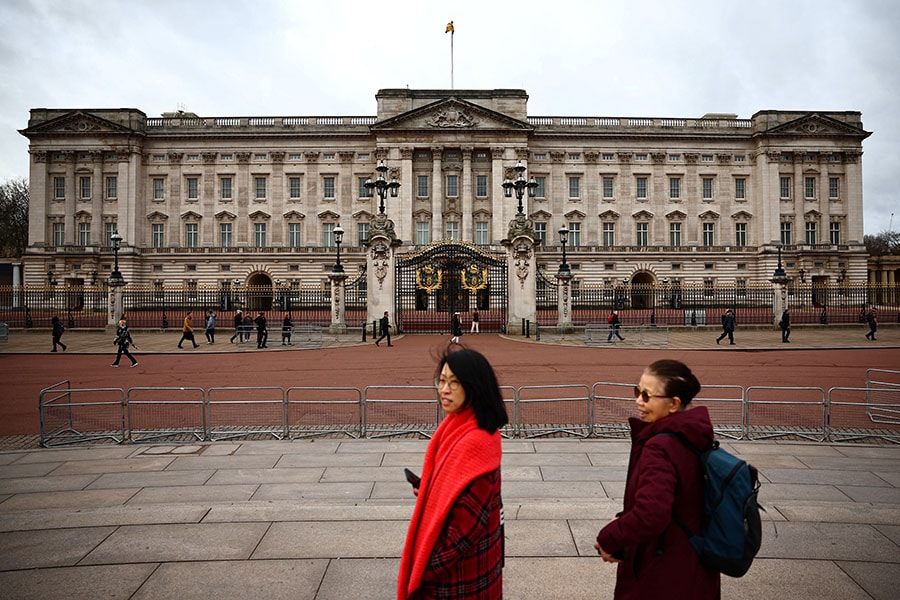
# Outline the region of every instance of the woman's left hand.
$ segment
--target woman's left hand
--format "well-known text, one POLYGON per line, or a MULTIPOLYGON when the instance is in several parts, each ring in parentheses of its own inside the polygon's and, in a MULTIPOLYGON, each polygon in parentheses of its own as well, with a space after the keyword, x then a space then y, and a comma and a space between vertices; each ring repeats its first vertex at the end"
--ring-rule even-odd
POLYGON ((602 548, 598 542, 595 542, 594 546, 602 558, 604 562, 614 563, 618 563, 622 562, 621 560, 616 558, 611 554, 607 552, 602 548))

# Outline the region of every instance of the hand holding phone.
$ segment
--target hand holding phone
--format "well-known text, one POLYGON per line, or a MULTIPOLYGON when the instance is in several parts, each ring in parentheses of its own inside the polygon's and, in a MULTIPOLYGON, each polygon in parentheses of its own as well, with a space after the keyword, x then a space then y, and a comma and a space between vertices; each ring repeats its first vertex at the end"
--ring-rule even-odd
POLYGON ((404 473, 407 480, 412 486, 414 489, 418 489, 420 487, 421 479, 419 476, 415 475, 412 471, 405 467, 404 473))

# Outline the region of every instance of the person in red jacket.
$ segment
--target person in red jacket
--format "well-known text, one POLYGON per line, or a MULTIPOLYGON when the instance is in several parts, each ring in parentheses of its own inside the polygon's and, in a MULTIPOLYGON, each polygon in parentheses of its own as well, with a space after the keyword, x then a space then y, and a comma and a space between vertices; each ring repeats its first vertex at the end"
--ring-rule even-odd
POLYGON ((417 498, 402 554, 398 578, 397 599, 476 599, 492 600, 502 598, 503 537, 500 464, 502 455, 499 429, 509 421, 495 373, 486 358, 474 350, 447 351, 439 363, 436 371, 435 384, 445 416, 427 447, 420 481, 413 491, 417 498))
POLYGON ((703 518, 703 483, 699 458, 678 437, 659 433, 681 434, 696 448, 707 448, 715 438, 707 407, 690 407, 690 403, 701 389, 700 383, 687 366, 675 360, 660 360, 648 365, 634 390, 639 416, 630 418, 632 444, 624 496, 624 510, 598 533, 595 546, 604 561, 618 563, 614 598, 618 600, 661 598, 668 600, 716 600, 720 598, 720 574, 702 566, 685 533, 673 519, 673 513, 677 513, 692 531, 700 531, 703 518))

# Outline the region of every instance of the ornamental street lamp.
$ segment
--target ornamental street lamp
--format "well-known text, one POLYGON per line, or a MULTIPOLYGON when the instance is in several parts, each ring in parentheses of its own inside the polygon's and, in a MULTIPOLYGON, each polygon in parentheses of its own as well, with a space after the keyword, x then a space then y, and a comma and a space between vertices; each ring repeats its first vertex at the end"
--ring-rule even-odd
POLYGON ((345 271, 341 264, 340 257, 340 249, 344 233, 344 231, 338 223, 333 230, 334 239, 337 249, 336 262, 333 266, 332 273, 341 273, 345 271))
POLYGON ((776 270, 774 271, 773 278, 782 281, 786 280, 787 276, 782 264, 782 247, 780 244, 778 247, 778 261, 776 270))
POLYGON ((571 276, 571 271, 566 259, 566 246, 569 236, 569 230, 564 224, 558 231, 560 241, 562 248, 562 261, 559 267, 558 276, 563 277, 571 276))
POLYGON ((535 197, 538 184, 534 177, 527 180, 525 176, 526 167, 520 161, 514 166, 515 176, 515 180, 506 179, 502 185, 505 191, 505 197, 511 198, 514 189, 518 204, 517 214, 524 215, 524 209, 522 200, 525 194, 527 188, 529 198, 535 197))
POLYGON ((396 178, 392 177, 390 181, 386 179, 385 175, 388 169, 383 160, 379 160, 378 165, 376 168, 377 175, 374 181, 370 178, 364 182, 364 186, 370 190, 375 189, 380 199, 379 214, 385 214, 385 208, 384 201, 389 189, 391 198, 398 197, 398 190, 401 184, 396 178))
POLYGON ((118 254, 122 240, 123 240, 122 236, 116 231, 110 235, 110 240, 113 245, 114 257, 114 268, 109 278, 109 283, 112 285, 119 285, 124 284, 124 280, 120 271, 119 272, 118 254))

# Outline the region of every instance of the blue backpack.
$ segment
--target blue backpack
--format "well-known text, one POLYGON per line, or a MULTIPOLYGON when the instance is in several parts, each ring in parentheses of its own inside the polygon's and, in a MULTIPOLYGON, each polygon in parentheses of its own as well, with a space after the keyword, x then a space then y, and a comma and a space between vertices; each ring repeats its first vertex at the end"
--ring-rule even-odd
POLYGON ((757 500, 760 485, 756 468, 719 447, 719 441, 713 441, 708 449, 701 451, 694 447, 683 435, 676 433, 662 433, 658 435, 671 435, 678 438, 699 457, 704 484, 704 519, 701 531, 693 533, 677 513, 673 514, 674 521, 685 532, 703 564, 707 568, 732 577, 741 577, 747 572, 760 548, 762 539, 761 510, 757 500))

